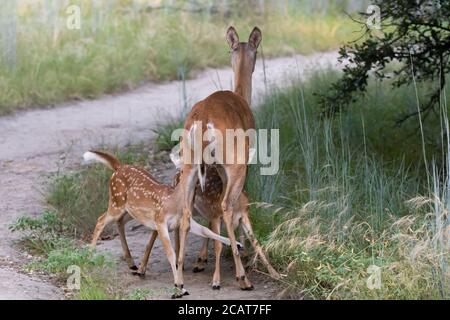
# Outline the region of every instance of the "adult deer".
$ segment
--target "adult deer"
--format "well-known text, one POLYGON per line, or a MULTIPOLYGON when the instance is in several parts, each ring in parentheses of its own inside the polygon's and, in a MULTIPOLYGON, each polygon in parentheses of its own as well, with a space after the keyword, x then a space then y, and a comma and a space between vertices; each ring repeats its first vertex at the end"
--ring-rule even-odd
MULTIPOLYGON (((93 235, 91 246, 95 247, 98 239, 105 226, 112 222, 117 222, 123 251, 129 266, 133 271, 137 269, 134 263, 126 241, 124 230, 124 224, 132 217, 153 231, 147 247, 146 252, 140 265, 141 268, 146 266, 149 253, 158 234, 172 269, 176 290, 172 298, 178 298, 189 293, 181 286, 176 287, 179 282, 176 263, 176 254, 169 239, 169 232, 178 228, 182 214, 182 202, 183 190, 178 186, 174 188, 156 181, 147 171, 140 167, 122 164, 113 156, 107 153, 98 151, 90 151, 83 155, 84 161, 95 161, 103 163, 114 171, 109 182, 109 199, 107 211, 99 217, 93 235)), ((230 245, 231 241, 227 238, 221 236, 202 226, 190 219, 191 227, 190 231, 197 235, 214 239, 230 245)))
MULTIPOLYGON (((244 130, 255 129, 255 122, 250 106, 251 101, 252 77, 255 65, 257 50, 262 38, 261 32, 256 26, 252 31, 247 42, 239 42, 238 34, 233 27, 229 27, 226 37, 231 49, 231 58, 235 84, 235 91, 220 91, 216 92, 194 105, 187 117, 184 125, 185 133, 181 140, 182 166, 179 185, 183 191, 183 215, 180 225, 180 249, 178 259, 178 286, 183 286, 183 278, 182 274, 186 239, 190 224, 196 186, 199 179, 203 189, 204 185, 204 173, 208 173, 208 167, 203 160, 198 158, 191 146, 196 144, 201 146, 201 156, 207 146, 204 141, 198 141, 198 132, 203 136, 206 131, 211 129, 225 137, 222 146, 231 145, 232 160, 214 164, 223 184, 220 206, 223 218, 231 244, 236 271, 236 278, 242 290, 252 290, 253 286, 246 276, 240 257, 233 225, 234 207, 242 193, 247 171, 247 163, 249 159, 249 140, 245 139, 243 162, 238 160, 240 146, 236 146, 237 139, 233 137, 227 137, 227 130, 244 130), (194 163, 190 162, 194 158, 194 163)), ((223 159, 227 159, 227 151, 224 147, 222 151, 223 159)), ((218 230, 216 218, 213 229, 218 230)), ((221 285, 213 282, 213 286, 221 285)))
MULTIPOLYGON (((220 230, 222 215, 221 205, 223 194, 223 183, 215 168, 208 166, 207 171, 204 189, 203 191, 198 183, 195 190, 194 209, 209 221, 209 227, 215 234, 220 234, 220 230)), ((267 269, 272 277, 277 279, 281 276, 270 264, 254 234, 250 221, 248 208, 249 202, 247 194, 243 191, 234 206, 233 221, 233 230, 241 226, 246 236, 254 248, 255 252, 267 269)), ((215 240, 215 269, 213 277, 212 286, 213 290, 220 290, 220 262, 222 246, 222 242, 215 240)), ((200 272, 204 270, 204 265, 207 261, 207 250, 209 238, 205 238, 201 247, 199 257, 193 271, 200 272)), ((153 243, 150 243, 145 252, 143 260, 145 264, 148 262, 148 258, 152 249, 153 243)), ((144 277, 147 265, 139 265, 139 271, 133 273, 142 277, 144 277)), ((174 178, 174 186, 178 185, 179 181, 180 171, 174 178)), ((245 240, 242 236, 239 242, 243 245, 245 240)), ((180 239, 176 229, 176 239, 180 239)))

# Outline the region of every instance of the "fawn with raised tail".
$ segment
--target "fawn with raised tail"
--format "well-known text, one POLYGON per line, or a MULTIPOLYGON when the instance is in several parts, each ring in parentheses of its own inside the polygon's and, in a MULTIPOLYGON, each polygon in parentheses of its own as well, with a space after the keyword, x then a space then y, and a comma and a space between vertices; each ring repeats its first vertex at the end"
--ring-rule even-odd
MULTIPOLYGON (((174 250, 169 237, 169 232, 178 228, 182 214, 182 191, 180 187, 173 187, 158 182, 143 168, 136 166, 122 164, 113 156, 107 153, 99 151, 88 151, 82 156, 86 162, 94 161, 103 163, 114 171, 109 182, 109 199, 107 211, 99 217, 93 235, 91 246, 95 247, 98 239, 105 226, 116 221, 124 254, 130 269, 137 270, 127 244, 124 231, 124 224, 132 217, 153 231, 146 250, 150 251, 158 234, 160 239, 173 273, 176 292, 172 298, 177 298, 189 294, 180 284, 178 268, 176 261, 177 254, 174 250)), ((223 237, 200 225, 191 219, 191 232, 202 237, 207 237, 221 242, 227 245, 231 244, 230 239, 223 237)), ((144 255, 138 271, 143 273, 142 268, 145 268, 148 260, 148 255, 144 255)), ((238 243, 239 249, 243 246, 238 243)))
MULTIPOLYGON (((236 270, 236 278, 242 290, 252 290, 253 286, 247 277, 241 261, 234 230, 239 219, 252 243, 256 245, 248 215, 248 200, 242 192, 247 172, 247 164, 250 157, 250 140, 245 138, 244 153, 244 163, 237 161, 240 155, 235 153, 239 148, 234 137, 225 140, 222 146, 232 144, 234 147, 233 162, 218 162, 208 166, 203 159, 193 163, 188 160, 197 157, 191 147, 200 144, 202 155, 207 146, 205 141, 196 141, 196 137, 202 137, 209 128, 219 132, 222 137, 227 137, 226 130, 244 130, 255 129, 255 122, 251 108, 252 77, 256 60, 257 49, 262 39, 261 31, 256 27, 252 31, 247 42, 240 42, 235 28, 231 27, 227 30, 226 38, 230 46, 235 88, 234 92, 228 91, 218 91, 194 105, 187 117, 184 125, 185 133, 181 140, 181 172, 179 185, 183 191, 183 217, 180 224, 180 251, 178 259, 180 285, 184 284, 181 272, 183 266, 186 238, 190 225, 192 210, 195 206, 197 183, 200 182, 202 190, 208 190, 205 184, 211 166, 216 170, 213 174, 218 177, 210 180, 210 196, 200 193, 199 207, 204 204, 205 210, 198 210, 211 221, 211 228, 217 232, 220 228, 220 218, 223 218, 231 244, 236 270), (211 203, 217 204, 219 208, 212 208, 211 203)), ((213 280, 213 288, 220 289, 220 268, 216 262, 216 270, 213 280)), ((268 268, 272 275, 278 278, 279 274, 272 268, 268 268)), ((220 253, 220 245, 216 245, 216 258, 220 253)), ((227 150, 223 149, 220 154, 228 159, 226 154, 227 150)), ((262 255, 262 250, 258 244, 256 251, 262 255)), ((270 266, 265 258, 262 260, 267 262, 266 266, 270 266)))

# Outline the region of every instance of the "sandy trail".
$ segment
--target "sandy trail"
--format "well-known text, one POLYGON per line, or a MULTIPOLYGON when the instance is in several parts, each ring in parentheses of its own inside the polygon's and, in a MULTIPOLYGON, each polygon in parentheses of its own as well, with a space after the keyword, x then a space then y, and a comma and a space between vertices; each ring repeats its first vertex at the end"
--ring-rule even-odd
MULTIPOLYGON (((15 115, 0 118, 0 299, 63 299, 62 291, 42 279, 19 272, 20 266, 25 260, 24 254, 15 250, 12 244, 17 237, 8 230, 8 226, 20 215, 37 215, 43 212, 42 193, 48 175, 59 169, 80 164, 82 151, 104 144, 121 145, 129 142, 150 141, 154 135, 152 129, 158 123, 182 113, 185 95, 188 107, 219 89, 230 89, 232 84, 232 72, 230 68, 206 70, 197 74, 195 78, 184 83, 185 91, 183 95, 183 83, 179 81, 155 84, 149 83, 133 91, 116 95, 108 95, 99 99, 65 103, 53 109, 22 112, 15 115)), ((263 98, 266 86, 286 86, 292 78, 305 77, 313 70, 329 66, 336 67, 337 52, 304 55, 266 60, 265 81, 262 60, 258 60, 255 70, 253 84, 253 101, 256 106, 263 98)), ((190 269, 198 251, 199 239, 191 235, 187 256, 186 284, 191 292, 191 298, 240 299, 261 299, 273 297, 273 291, 261 281, 256 284, 257 290, 250 292, 240 292, 234 280, 234 275, 230 261, 224 262, 222 290, 213 293, 208 287, 212 272, 211 262, 203 274, 193 276, 190 269)), ((151 258, 147 278, 142 284, 157 288, 169 287, 172 282, 169 268, 158 242, 151 258)), ((133 231, 127 230, 133 255, 138 259, 148 238, 145 230, 140 229, 133 231)), ((120 256, 118 239, 101 243, 99 248, 114 250, 114 255, 120 256)))

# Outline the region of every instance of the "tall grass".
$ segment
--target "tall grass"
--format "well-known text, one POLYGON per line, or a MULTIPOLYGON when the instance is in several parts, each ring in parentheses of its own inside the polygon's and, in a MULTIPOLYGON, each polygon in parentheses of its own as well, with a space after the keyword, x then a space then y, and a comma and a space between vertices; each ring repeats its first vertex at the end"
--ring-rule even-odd
POLYGON ((192 70, 229 64, 229 59, 224 34, 228 25, 235 25, 242 35, 247 35, 254 25, 260 26, 264 32, 263 52, 266 57, 290 54, 297 52, 304 53, 333 49, 355 36, 352 31, 358 28, 346 18, 333 12, 329 14, 309 14, 301 10, 294 10, 295 6, 288 6, 286 10, 271 10, 270 5, 263 15, 248 5, 224 12, 192 11, 189 6, 163 10, 147 10, 144 1, 97 1, 75 0, 66 2, 52 1, 21 2, 17 10, 11 9, 8 15, 17 18, 5 20, 7 30, 13 30, 0 48, 0 52, 8 52, 0 57, 0 115, 22 108, 46 106, 69 99, 92 98, 104 93, 125 90, 140 85, 143 81, 177 79, 182 74, 189 75, 192 70), (81 30, 66 28, 67 4, 79 4, 81 9, 81 30))
POLYGON ((410 128, 417 128, 417 123, 407 123, 400 129, 393 126, 395 118, 406 109, 414 88, 408 87, 393 90, 385 84, 372 83, 367 94, 350 107, 350 111, 332 120, 320 120, 316 95, 338 76, 328 72, 316 76, 306 83, 297 83, 290 89, 283 92, 275 92, 257 112, 258 126, 262 128, 280 128, 281 172, 274 177, 261 177, 253 167, 247 182, 247 189, 253 200, 285 208, 276 212, 271 206, 254 207, 252 213, 257 233, 263 238, 272 259, 287 274, 285 296, 336 299, 450 299, 449 250, 448 185, 448 144, 446 130, 448 110, 445 104, 440 114, 425 121, 423 134, 426 141, 426 155, 436 159, 429 178, 434 187, 429 188, 423 159, 420 129, 411 136, 410 128), (367 283, 372 265, 380 268, 381 288, 369 289, 367 283), (445 148, 445 159, 436 160, 442 153, 440 148, 445 148), (440 122, 444 123, 442 132, 434 129, 440 122), (390 142, 384 139, 390 135, 390 142))

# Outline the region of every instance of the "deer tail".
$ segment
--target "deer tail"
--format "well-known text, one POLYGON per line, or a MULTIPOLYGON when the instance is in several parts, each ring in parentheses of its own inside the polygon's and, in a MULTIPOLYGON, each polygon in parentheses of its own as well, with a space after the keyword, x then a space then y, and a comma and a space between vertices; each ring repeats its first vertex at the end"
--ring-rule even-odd
POLYGON ((100 162, 104 164, 110 168, 115 171, 117 171, 121 164, 117 158, 110 154, 105 152, 99 151, 89 150, 91 151, 88 151, 83 154, 83 158, 85 162, 100 162))

